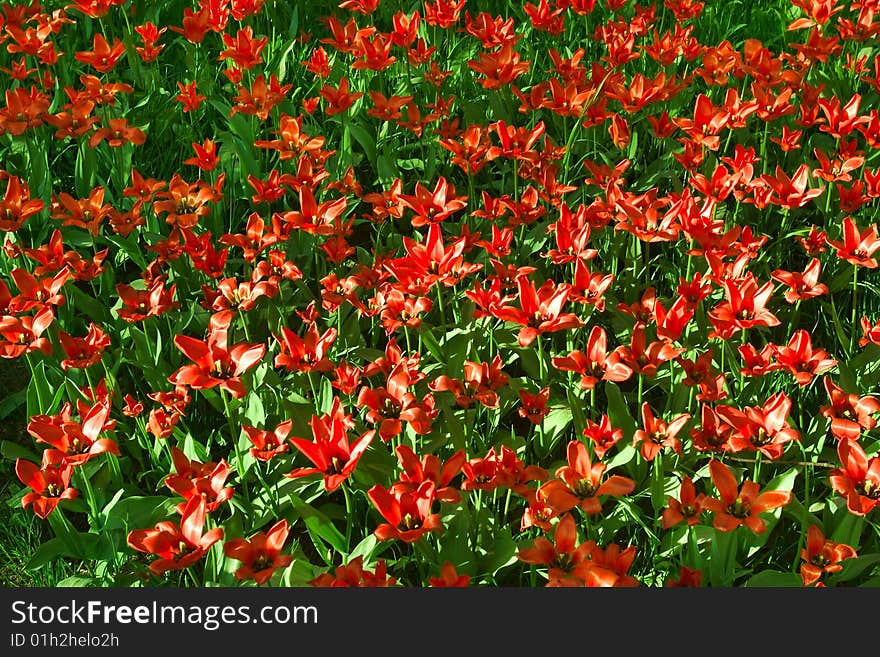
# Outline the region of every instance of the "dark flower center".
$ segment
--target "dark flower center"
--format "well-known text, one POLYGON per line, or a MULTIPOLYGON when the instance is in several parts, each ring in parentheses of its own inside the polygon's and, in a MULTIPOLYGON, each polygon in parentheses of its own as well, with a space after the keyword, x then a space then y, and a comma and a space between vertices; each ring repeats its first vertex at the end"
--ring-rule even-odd
POLYGON ((397 528, 402 531, 407 531, 416 530, 422 527, 422 519, 409 513, 406 513, 399 522, 397 528))
POLYGON ((743 501, 742 498, 737 498, 733 503, 727 506, 727 512, 732 516, 736 518, 743 519, 748 518, 751 514, 751 508, 750 504, 743 501))

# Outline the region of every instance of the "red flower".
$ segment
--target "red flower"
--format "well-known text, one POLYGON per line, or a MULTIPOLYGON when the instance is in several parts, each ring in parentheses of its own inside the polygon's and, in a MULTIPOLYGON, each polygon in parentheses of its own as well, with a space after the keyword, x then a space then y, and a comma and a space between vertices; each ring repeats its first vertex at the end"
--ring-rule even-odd
POLYGON ((553 366, 558 370, 575 372, 581 376, 580 386, 584 389, 592 390, 600 380, 619 382, 627 380, 632 376, 632 369, 621 361, 620 354, 615 350, 609 354, 607 350, 607 337, 605 329, 599 326, 595 326, 590 330, 586 354, 578 350, 570 352, 566 357, 553 357, 552 362, 553 366))
POLYGON ((555 508, 560 513, 564 513, 575 507, 579 507, 589 515, 595 515, 601 511, 600 495, 622 496, 631 493, 635 487, 635 481, 618 475, 613 475, 603 482, 602 477, 608 465, 601 463, 592 464, 587 446, 579 441, 570 441, 567 449, 568 465, 560 467, 555 474, 556 478, 540 486, 538 490, 538 498, 555 508))
POLYGON ((364 95, 362 92, 350 93, 350 86, 347 78, 342 77, 338 87, 334 87, 331 85, 324 85, 319 91, 320 96, 326 101, 327 105, 325 113, 329 116, 345 112, 360 98, 364 95))
POLYGON ((594 543, 590 541, 578 545, 575 521, 571 514, 565 514, 560 519, 554 531, 554 543, 541 536, 534 540, 532 547, 521 549, 517 555, 518 560, 531 564, 548 566, 548 587, 569 586, 582 586, 582 582, 574 574, 575 569, 586 559, 589 552, 594 543))
POLYGON ((428 385, 432 391, 449 391, 455 393, 456 403, 459 407, 468 408, 475 400, 488 408, 498 408, 498 395, 496 390, 507 383, 508 378, 502 369, 502 360, 500 354, 496 354, 491 364, 465 361, 464 368, 464 382, 444 375, 439 376, 428 385))
POLYGON ((513 50, 514 40, 506 40, 496 52, 481 52, 477 60, 470 60, 466 63, 475 72, 485 77, 479 79, 480 84, 486 89, 498 89, 511 82, 519 76, 529 70, 530 62, 521 61, 520 54, 513 50))
POLYGON ((501 320, 520 324, 523 328, 519 331, 518 340, 521 347, 528 347, 537 336, 543 333, 578 328, 583 324, 573 313, 562 313, 562 309, 572 290, 568 284, 557 285, 551 280, 547 280, 537 291, 532 280, 523 275, 517 277, 516 282, 520 304, 520 308, 499 305, 490 310, 495 317, 501 320))
POLYGON ((609 449, 623 438, 623 430, 611 426, 610 418, 607 414, 603 414, 598 424, 587 418, 587 425, 582 434, 593 442, 593 449, 597 458, 601 460, 609 449))
POLYGON ((786 505, 792 500, 791 492, 778 490, 761 492, 758 484, 748 480, 742 484, 742 488, 738 490, 735 478, 726 465, 714 459, 709 464, 711 478, 720 495, 720 499, 705 497, 703 507, 715 514, 713 525, 719 531, 727 532, 745 524, 754 534, 762 534, 766 529, 766 525, 760 514, 786 505))
POLYGON ((832 488, 838 493, 846 498, 848 510, 855 515, 864 516, 876 507, 880 506, 880 457, 874 456, 869 460, 865 452, 858 442, 844 439, 838 442, 837 451, 842 467, 831 471, 830 480, 832 488))
POLYGON ((207 340, 200 340, 187 336, 179 335, 174 338, 174 345, 195 364, 182 366, 167 378, 174 385, 185 385, 197 390, 208 389, 219 386, 236 398, 243 398, 248 393, 240 376, 262 359, 266 351, 266 345, 242 343, 227 347, 228 319, 226 316, 225 321, 212 321, 207 340))
POLYGON ((124 320, 131 323, 137 322, 153 316, 157 317, 178 307, 179 303, 173 299, 176 293, 176 283, 166 290, 164 280, 156 279, 150 284, 148 289, 144 290, 136 289, 129 285, 120 283, 116 285, 116 291, 123 305, 117 311, 118 316, 124 320))
POLYGON ((841 571, 843 567, 840 562, 857 557, 855 549, 845 543, 837 543, 825 538, 820 528, 814 524, 808 528, 806 546, 801 551, 801 558, 804 562, 801 566, 800 571, 804 586, 810 586, 816 583, 826 573, 832 573, 841 571))
POLYGON ((740 330, 758 326, 777 326, 781 321, 765 307, 773 292, 773 283, 769 281, 760 287, 753 275, 749 274, 741 284, 727 279, 723 284, 727 300, 711 310, 708 315, 715 331, 708 337, 727 340, 740 330))
POLYGON ((822 373, 836 366, 837 361, 831 357, 822 349, 813 350, 810 334, 805 330, 801 329, 794 332, 787 345, 780 347, 774 345, 773 350, 776 362, 780 369, 788 370, 795 378, 798 385, 804 386, 810 383, 814 376, 822 373))
POLYGON ((196 90, 196 81, 186 84, 176 82, 180 92, 174 99, 178 101, 183 105, 183 112, 192 112, 196 110, 206 98, 206 96, 198 94, 196 90))
POLYGON ((65 456, 67 462, 74 466, 81 465, 93 457, 106 452, 119 455, 119 449, 114 441, 106 438, 98 439, 99 434, 115 427, 115 420, 108 420, 110 408, 109 403, 98 403, 91 407, 86 404, 80 407, 81 423, 70 420, 70 405, 66 404, 61 413, 54 416, 39 415, 32 417, 26 429, 38 442, 46 443, 65 456))
POLYGON ((339 400, 335 399, 330 413, 319 416, 312 416, 311 425, 314 442, 295 437, 289 438, 290 442, 312 462, 315 467, 307 468, 296 468, 285 476, 295 478, 321 473, 323 477, 325 491, 330 492, 336 490, 355 469, 361 456, 375 435, 375 431, 368 431, 361 435, 354 443, 350 444, 347 433, 353 425, 351 417, 345 413, 339 400))
POLYGON ((59 330, 59 341, 67 357, 61 361, 62 370, 75 369, 85 369, 100 362, 105 349, 111 344, 110 339, 101 328, 90 322, 87 336, 82 338, 71 336, 63 330, 59 330))
POLYGON ((698 524, 703 507, 704 493, 697 494, 693 482, 689 476, 682 479, 679 499, 668 497, 668 505, 662 513, 662 529, 669 529, 685 520, 690 526, 698 524))
POLYGON ((857 440, 863 431, 869 431, 877 425, 877 420, 872 416, 880 411, 880 402, 873 396, 860 397, 856 394, 848 393, 831 381, 829 377, 825 376, 823 381, 830 403, 820 407, 820 412, 823 416, 831 419, 830 431, 838 440, 857 440))
POLYGON ((392 485, 391 490, 395 494, 399 491, 415 491, 423 482, 430 481, 436 485, 435 496, 437 500, 456 504, 461 498, 460 493, 450 484, 453 478, 458 475, 466 461, 467 457, 463 449, 459 450, 444 463, 436 456, 432 454, 425 454, 420 460, 414 451, 406 445, 400 445, 395 449, 398 461, 403 471, 399 476, 399 481, 392 485))
POLYGON ((826 238, 828 244, 837 250, 837 257, 855 266, 863 266, 870 269, 877 268, 878 264, 876 259, 870 256, 880 248, 880 239, 876 224, 871 225, 863 230, 859 229, 850 216, 843 219, 843 241, 837 241, 826 238))
POLYGON ((277 425, 273 431, 260 430, 252 426, 243 425, 242 429, 254 446, 250 450, 251 455, 259 461, 267 462, 273 458, 286 452, 289 448, 287 438, 292 428, 292 420, 288 420, 277 425))
POLYGON ((535 393, 531 393, 525 390, 519 390, 518 392, 522 406, 518 409, 518 414, 522 417, 527 419, 534 425, 540 424, 549 412, 547 405, 549 400, 550 388, 546 387, 535 393))
POLYGON ((640 450, 643 458, 648 461, 652 461, 660 452, 663 447, 670 447, 677 455, 681 453, 681 444, 677 437, 677 433, 681 430, 690 418, 689 414, 683 413, 667 424, 664 420, 655 417, 648 403, 644 402, 641 409, 643 428, 634 432, 633 445, 641 443, 640 450))
POLYGON ((282 337, 275 337, 280 346, 280 351, 275 357, 274 363, 275 367, 283 367, 288 371, 309 372, 313 371, 324 372, 333 370, 333 364, 324 354, 336 340, 337 332, 334 328, 327 329, 323 334, 319 336, 316 324, 311 324, 308 329, 303 339, 291 330, 285 327, 281 328, 282 337))
POLYGON ((429 532, 441 529, 440 514, 431 514, 431 507, 435 498, 435 486, 433 482, 425 481, 414 490, 388 490, 377 484, 370 489, 367 494, 373 504, 387 521, 376 528, 374 534, 380 541, 398 539, 407 543, 413 543, 429 532))
POLYGON ((125 51, 125 46, 118 38, 114 40, 112 47, 108 43, 104 37, 100 32, 96 32, 93 37, 93 51, 83 51, 75 53, 75 59, 82 62, 90 65, 100 72, 105 73, 113 69, 125 51))
POLYGON ((317 587, 387 587, 395 585, 397 580, 387 575, 387 568, 385 560, 379 560, 373 572, 363 569, 363 556, 359 555, 351 560, 347 565, 340 566, 335 569, 334 574, 325 573, 308 582, 310 586, 317 587))
POLYGON ((826 285, 818 282, 821 269, 821 263, 818 258, 813 258, 802 273, 790 272, 780 269, 774 270, 771 274, 772 278, 788 286, 790 289, 785 292, 785 298, 788 303, 794 303, 799 300, 815 297, 829 293, 826 285))
POLYGON ((180 519, 179 524, 167 521, 158 523, 153 529, 143 529, 131 531, 128 536, 127 542, 129 546, 138 551, 159 556, 150 565, 150 571, 158 577, 167 571, 181 570, 189 567, 199 561, 215 543, 223 538, 224 530, 218 527, 204 533, 204 525, 206 517, 206 501, 200 496, 193 496, 188 502, 180 519))
POLYGON ((717 414, 735 430, 729 437, 729 446, 732 451, 753 450, 759 451, 770 459, 777 459, 782 455, 785 445, 791 441, 801 439, 798 431, 789 425, 787 418, 792 406, 790 398, 783 392, 779 392, 768 398, 762 407, 747 407, 743 411, 726 405, 717 408, 717 414))
POLYGON ((422 226, 443 221, 456 212, 467 206, 467 197, 455 195, 455 186, 449 183, 441 176, 437 181, 433 190, 429 190, 418 181, 415 186, 415 195, 399 194, 398 198, 402 204, 416 213, 411 222, 413 227, 418 228, 422 226))
POLYGON ((403 422, 407 422, 418 435, 430 434, 432 417, 436 412, 433 408, 433 398, 429 393, 420 400, 408 388, 414 382, 413 375, 408 371, 405 362, 401 362, 389 374, 384 387, 374 388, 362 387, 358 395, 356 406, 367 408, 366 421, 379 425, 379 436, 386 442, 403 431, 403 422))
POLYGON ((226 542, 223 547, 225 556, 242 562, 241 566, 234 573, 237 581, 253 580, 259 585, 265 584, 272 576, 277 568, 286 568, 293 560, 293 556, 280 554, 289 532, 288 520, 280 520, 271 527, 266 533, 259 532, 248 540, 241 538, 233 539, 226 542))
POLYGON ((10 359, 17 358, 24 354, 40 351, 47 355, 52 353, 52 345, 49 338, 41 336, 55 319, 53 308, 46 306, 34 316, 15 317, 11 316, 0 316, 0 357, 10 359))
POLYGON ((43 519, 47 518, 61 500, 71 500, 77 497, 78 491, 69 485, 73 470, 72 464, 66 459, 63 453, 53 449, 43 451, 42 463, 40 467, 28 461, 21 459, 16 459, 16 474, 21 482, 30 488, 32 492, 25 494, 21 501, 22 509, 32 505, 36 515, 43 519))
POLYGON ((458 574, 454 565, 447 561, 441 568, 440 576, 431 576, 429 579, 429 585, 432 587, 465 587, 469 586, 470 580, 470 576, 465 574, 458 574))
POLYGON ((681 566, 680 573, 678 580, 673 580, 671 577, 667 579, 664 585, 666 587, 700 587, 702 584, 702 571, 684 566, 681 566))
POLYGON ((184 498, 184 502, 177 505, 176 511, 182 514, 191 498, 200 497, 206 501, 206 512, 211 513, 233 496, 234 491, 232 487, 223 486, 231 472, 231 468, 225 460, 221 460, 211 471, 205 473, 206 467, 196 476, 195 472, 180 471, 175 475, 169 475, 164 480, 167 487, 184 498))
POLYGON ((604 550, 598 547, 594 542, 590 541, 587 560, 581 562, 575 570, 575 575, 584 581, 586 587, 611 587, 626 588, 639 586, 639 581, 628 573, 636 554, 635 545, 622 550, 618 544, 610 544, 604 550))

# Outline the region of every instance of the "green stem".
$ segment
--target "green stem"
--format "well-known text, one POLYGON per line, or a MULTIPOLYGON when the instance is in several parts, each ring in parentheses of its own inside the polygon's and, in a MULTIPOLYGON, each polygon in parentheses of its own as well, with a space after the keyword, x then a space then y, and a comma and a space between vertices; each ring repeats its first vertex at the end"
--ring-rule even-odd
POLYGON ((853 267, 852 288, 852 299, 851 322, 851 340, 850 349, 851 355, 855 353, 856 346, 858 342, 856 338, 857 332, 857 303, 858 267, 854 265, 853 267))
POLYGON ((221 390, 221 397, 223 401, 224 409, 228 424, 230 435, 230 439, 233 445, 236 457, 236 468, 238 472, 238 477, 243 489, 246 501, 250 506, 251 497, 249 487, 245 475, 243 456, 239 445, 238 436, 235 429, 235 423, 230 408, 228 394, 226 391, 221 390))

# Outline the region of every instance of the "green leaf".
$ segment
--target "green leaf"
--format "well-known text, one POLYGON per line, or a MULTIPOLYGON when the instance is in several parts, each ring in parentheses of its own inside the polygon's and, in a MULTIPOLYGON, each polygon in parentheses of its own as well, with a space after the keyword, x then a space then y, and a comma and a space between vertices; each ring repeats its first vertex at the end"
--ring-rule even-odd
POLYGON ((105 529, 135 529, 152 527, 158 522, 169 517, 173 513, 173 509, 179 500, 170 498, 166 496, 132 496, 109 504, 105 507, 106 521, 105 529))
POLYGON ((829 582, 837 583, 850 581, 855 579, 862 575, 865 571, 880 563, 880 554, 871 554, 846 560, 842 562, 843 569, 829 578, 829 582))
POLYGON ((342 554, 347 554, 348 548, 345 537, 334 525, 328 516, 312 506, 306 503, 300 498, 294 495, 289 495, 290 499, 293 506, 305 523, 310 535, 316 536, 330 544, 336 551, 342 554))
POLYGON ((84 587, 95 587, 99 585, 97 579, 93 578, 77 576, 71 576, 62 580, 54 585, 57 587, 83 588, 84 587))
POLYGON ((802 580, 799 574, 795 573, 770 570, 766 570, 753 575, 745 584, 746 587, 802 587, 802 580))
POLYGON ((0 453, 5 458, 12 461, 20 458, 37 463, 41 460, 34 452, 18 444, 7 440, 0 441, 0 453))
POLYGON ((362 147, 372 167, 375 168, 377 161, 377 155, 375 141, 375 137, 362 127, 360 125, 349 123, 348 127, 354 137, 362 147))

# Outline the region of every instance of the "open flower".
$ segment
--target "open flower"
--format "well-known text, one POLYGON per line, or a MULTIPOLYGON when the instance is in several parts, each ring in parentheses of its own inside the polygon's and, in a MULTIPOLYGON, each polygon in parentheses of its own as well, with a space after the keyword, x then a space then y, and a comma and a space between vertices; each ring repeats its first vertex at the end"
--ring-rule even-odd
POLYGON ((314 467, 296 468, 285 476, 294 478, 322 473, 325 490, 330 493, 335 490, 349 477, 356 467, 360 458, 375 435, 375 431, 367 431, 350 444, 347 433, 353 424, 351 416, 345 414, 340 401, 336 398, 330 413, 320 416, 312 416, 311 425, 314 442, 295 437, 289 438, 290 443, 313 463, 314 467))
POLYGON ((433 482, 425 481, 414 490, 386 489, 377 483, 367 493, 371 501, 387 522, 379 525, 373 533, 380 540, 398 539, 407 543, 413 543, 429 532, 439 530, 441 526, 440 514, 431 514, 431 507, 435 498, 435 486, 433 482))
POLYGON ((704 508, 714 513, 713 526, 720 531, 727 532, 745 524, 754 534, 762 534, 766 529, 766 524, 759 514, 787 505, 791 500, 792 492, 780 490, 761 492, 758 483, 746 480, 738 491, 735 478, 728 467, 719 461, 713 459, 709 465, 711 478, 720 495, 720 499, 706 497, 703 503, 704 508))
POLYGON ((538 491, 538 498, 556 509, 559 513, 563 513, 575 507, 580 507, 586 514, 595 515, 601 511, 600 495, 622 496, 631 493, 635 487, 635 482, 631 479, 616 474, 602 481, 607 465, 603 463, 592 464, 586 444, 579 441, 571 441, 567 447, 568 465, 559 468, 556 472, 556 478, 541 485, 538 491))
POLYGON ((293 556, 280 554, 289 532, 288 520, 281 520, 275 524, 266 532, 259 532, 248 540, 241 538, 233 539, 226 542, 223 547, 225 556, 242 562, 241 566, 235 571, 235 576, 238 581, 253 580, 259 585, 266 583, 274 573, 276 569, 287 567, 293 560, 293 556))
POLYGON ((224 530, 218 527, 204 533, 204 527, 206 516, 206 500, 200 496, 193 496, 187 503, 179 522, 175 523, 168 521, 160 522, 152 529, 142 529, 131 531, 127 539, 128 545, 138 551, 159 556, 150 565, 150 571, 155 575, 159 576, 168 571, 181 570, 189 567, 201 560, 215 543, 223 538, 224 530))
POLYGON ((826 538, 819 527, 815 525, 810 525, 807 534, 806 546, 800 551, 802 562, 800 570, 804 586, 814 585, 824 574, 838 572, 843 568, 840 562, 857 556, 855 549, 845 543, 837 543, 826 538))
POLYGON ((219 386, 238 399, 244 397, 247 391, 240 377, 264 357, 266 350, 266 344, 241 343, 231 346, 227 346, 228 321, 232 318, 224 317, 224 322, 212 322, 207 340, 200 340, 187 336, 179 335, 174 338, 174 343, 181 352, 191 360, 193 364, 183 366, 168 377, 169 382, 178 385, 185 385, 197 390, 208 389, 219 386))
POLYGON ((77 490, 69 486, 73 468, 60 451, 52 449, 44 450, 41 466, 22 459, 16 459, 16 474, 21 482, 30 488, 32 492, 25 494, 21 501, 22 509, 32 505, 36 515, 43 519, 47 518, 57 506, 61 500, 71 500, 76 498, 78 494, 77 490))

